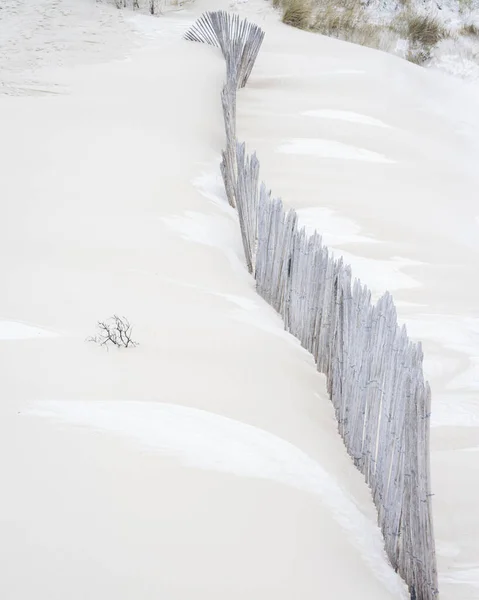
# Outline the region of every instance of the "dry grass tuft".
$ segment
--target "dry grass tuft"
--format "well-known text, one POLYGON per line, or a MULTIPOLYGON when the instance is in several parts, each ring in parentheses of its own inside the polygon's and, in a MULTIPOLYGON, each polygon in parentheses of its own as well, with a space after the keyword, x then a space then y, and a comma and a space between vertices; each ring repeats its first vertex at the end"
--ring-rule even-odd
POLYGON ((409 8, 400 13, 391 23, 390 28, 394 33, 408 41, 409 46, 406 58, 409 61, 419 65, 423 65, 431 59, 433 54, 433 50, 439 42, 451 36, 451 32, 444 28, 439 20, 435 17, 431 15, 422 15, 412 12, 409 8))
MULTIPOLYGON (((308 0, 288 0, 282 2, 283 8, 282 22, 286 24, 301 29, 309 29, 311 20, 312 7, 308 0)), ((279 5, 281 0, 277 0, 279 5)))
MULTIPOLYGON (((289 25, 346 41, 386 51, 392 51, 400 38, 408 40, 407 60, 422 65, 431 59, 434 47, 441 41, 451 36, 450 32, 444 28, 439 19, 431 15, 424 15, 413 12, 409 6, 409 0, 401 0, 404 8, 391 23, 380 24, 371 22, 371 16, 362 0, 272 0, 274 6, 281 7, 283 14, 282 21, 289 25)), ((469 25, 462 28, 465 35, 479 35, 479 26, 469 25)))
POLYGON ((354 43, 375 48, 381 48, 383 26, 368 22, 365 10, 363 4, 358 0, 323 0, 321 2, 316 3, 313 9, 313 14, 311 30, 328 36, 333 37, 354 43))
POLYGON ((407 33, 407 38, 411 43, 423 46, 427 48, 432 48, 440 41, 450 36, 450 33, 443 27, 438 19, 429 15, 421 15, 413 13, 409 13, 406 17, 407 33))
POLYGON ((361 18, 361 10, 357 3, 353 1, 344 0, 337 3, 331 2, 322 2, 318 4, 315 10, 314 19, 312 27, 313 30, 327 36, 339 37, 347 32, 350 32, 356 28, 361 18))
POLYGON ((459 31, 460 34, 472 37, 479 37, 479 26, 472 23, 463 26, 459 31))
POLYGON ((385 28, 380 25, 369 23, 366 14, 363 3, 359 0, 272 0, 274 7, 282 7, 283 13, 282 19, 284 23, 298 28, 313 31, 328 36, 370 47, 384 49, 382 44, 385 28))

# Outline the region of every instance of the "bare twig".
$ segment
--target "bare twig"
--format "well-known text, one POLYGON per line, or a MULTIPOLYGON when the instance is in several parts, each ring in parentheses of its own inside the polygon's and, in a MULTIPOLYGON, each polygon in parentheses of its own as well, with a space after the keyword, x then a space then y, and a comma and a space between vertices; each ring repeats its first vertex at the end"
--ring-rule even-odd
POLYGON ((125 316, 121 317, 115 314, 105 321, 98 321, 97 323, 98 335, 87 338, 87 342, 93 342, 99 345, 104 346, 108 349, 110 344, 120 348, 136 347, 139 344, 131 339, 132 329, 133 329, 129 321, 125 316))

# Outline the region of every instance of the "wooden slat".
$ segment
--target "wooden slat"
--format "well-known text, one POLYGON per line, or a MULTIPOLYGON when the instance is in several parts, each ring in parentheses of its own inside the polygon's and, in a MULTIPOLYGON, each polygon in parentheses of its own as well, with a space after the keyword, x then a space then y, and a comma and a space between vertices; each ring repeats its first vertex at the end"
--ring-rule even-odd
POLYGON ((226 141, 221 170, 229 203, 237 208, 247 267, 255 278, 257 292, 282 315, 286 330, 295 335, 315 359, 318 370, 326 375, 328 389, 338 422, 338 430, 352 459, 371 488, 386 551, 392 566, 407 583, 413 600, 437 600, 438 590, 432 516, 429 457, 430 391, 423 375, 421 345, 410 342, 404 327, 399 327, 393 298, 387 292, 375 305, 371 301, 371 293, 359 280, 353 280, 350 267, 334 257, 317 233, 309 236, 299 227, 296 211, 285 209, 281 200, 273 197, 264 184, 259 184, 259 163, 255 155, 248 156, 244 144, 238 144, 236 137, 236 90, 246 84, 265 34, 259 27, 223 11, 204 14, 185 35, 186 39, 204 42, 221 48, 227 67, 227 78, 222 94, 226 141))

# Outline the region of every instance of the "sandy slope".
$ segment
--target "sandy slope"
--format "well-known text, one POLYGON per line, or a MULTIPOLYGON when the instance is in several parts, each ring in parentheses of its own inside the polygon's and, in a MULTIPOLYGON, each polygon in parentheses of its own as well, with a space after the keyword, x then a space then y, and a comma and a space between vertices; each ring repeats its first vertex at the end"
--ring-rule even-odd
POLYGON ((38 97, 1 97, 1 243, 2 277, 0 343, 3 389, 0 424, 2 488, 0 499, 1 597, 10 600, 39 599, 238 598, 316 598, 321 590, 334 590, 338 597, 399 598, 404 588, 385 561, 369 495, 336 434, 332 410, 310 357, 283 331, 278 317, 257 297, 244 267, 235 214, 226 207, 216 175, 218 154, 223 141, 219 94, 224 75, 223 60, 209 47, 184 43, 177 33, 195 18, 193 13, 159 22, 160 33, 126 61, 41 72, 42 79, 70 93, 38 97), (115 312, 129 316, 139 347, 127 352, 107 351, 84 341, 94 333, 95 321, 115 312))
POLYGON ((476 395, 479 388, 479 287, 476 276, 479 265, 479 209, 477 204, 479 141, 479 88, 443 77, 381 53, 281 27, 273 17, 262 20, 267 34, 253 80, 239 98, 239 134, 260 156, 262 178, 286 203, 299 209, 305 224, 327 234, 324 239, 353 265, 353 271, 379 295, 387 289, 394 292, 402 322, 406 323, 411 336, 424 342, 426 373, 433 389, 433 492, 442 598, 474 598, 478 592, 479 522, 470 476, 479 470, 479 406, 476 395))
MULTIPOLYGON (((1 227, 0 361, 4 394, 0 409, 0 465, 3 487, 0 502, 1 597, 10 600, 100 599, 295 598, 400 598, 405 590, 385 561, 368 491, 345 454, 322 382, 309 356, 283 331, 278 317, 256 295, 244 266, 235 214, 225 206, 216 166, 223 140, 219 95, 225 67, 215 49, 183 42, 178 35, 203 9, 222 5, 211 1, 161 20, 123 20, 125 44, 120 43, 116 26, 102 40, 108 48, 93 61, 73 52, 74 68, 58 68, 57 52, 33 76, 61 94, 38 97, 0 97, 1 227), (140 345, 132 351, 107 351, 83 341, 94 332, 95 321, 115 312, 129 316, 140 345), (127 60, 108 62, 113 52, 120 59, 131 38, 144 45, 127 60), (104 56, 105 63, 81 67, 104 56)), ((268 28, 268 40, 249 89, 240 98, 241 130, 259 152, 268 181, 291 202, 300 202, 300 190, 319 186, 316 162, 288 163, 295 155, 276 153, 274 132, 285 126, 281 144, 305 135, 290 122, 301 97, 309 100, 304 110, 320 109, 312 98, 332 94, 327 108, 362 112, 361 105, 340 106, 346 92, 352 96, 358 88, 336 72, 384 64, 370 79, 380 78, 397 60, 366 51, 362 62, 356 48, 276 27, 262 3, 246 9, 268 28), (331 75, 317 80, 298 68, 307 52, 312 57, 329 53, 331 75), (298 173, 299 163, 310 172, 298 173)), ((460 501, 443 486, 437 513, 441 544, 456 561, 443 562, 444 575, 473 555, 475 540, 447 526, 447 506, 460 501)), ((479 455, 451 452, 465 439, 460 428, 438 437, 450 469, 460 478, 479 455)), ((358 222, 369 236, 389 239, 392 226, 380 236, 353 211, 345 213, 356 222, 336 221, 336 235, 361 237, 358 222)), ((428 89, 415 69, 400 74, 412 86, 428 89)), ((397 254, 410 260, 424 260, 412 244, 397 254)), ((448 597, 468 598, 472 587, 458 584, 448 597)), ((390 264, 386 243, 377 247, 383 270, 390 264)), ((20 64, 14 75, 17 83, 32 81, 20 64)), ((370 147, 361 140, 354 144, 388 155, 389 148, 370 147)), ((76 22, 61 20, 68 40, 76 22)), ((468 445, 476 444, 475 428, 469 428, 468 445)), ((300 205, 315 207, 310 194, 300 205)), ((473 531, 472 514, 464 523, 473 531)), ((388 115, 367 113, 384 121, 388 115)))

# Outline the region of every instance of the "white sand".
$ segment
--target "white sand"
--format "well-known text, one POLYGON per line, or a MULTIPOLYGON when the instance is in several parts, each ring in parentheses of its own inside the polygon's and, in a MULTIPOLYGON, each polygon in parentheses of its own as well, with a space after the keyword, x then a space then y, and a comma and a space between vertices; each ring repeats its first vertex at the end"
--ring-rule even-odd
POLYGON ((361 229, 356 223, 344 217, 337 214, 332 210, 324 207, 314 207, 310 208, 297 209, 297 213, 300 227, 305 227, 306 231, 310 235, 317 231, 321 232, 323 243, 329 246, 336 246, 357 243, 380 243, 379 240, 361 234, 361 229))
POLYGON ((310 110, 303 113, 306 116, 314 117, 324 119, 342 120, 347 122, 373 126, 389 128, 390 126, 378 119, 352 111, 329 109, 320 109, 316 110, 310 110))
POLYGON ((319 496, 322 502, 331 512, 335 521, 347 532, 348 537, 366 562, 377 575, 397 595, 401 595, 402 587, 391 574, 389 568, 384 562, 382 538, 377 529, 358 509, 355 503, 330 474, 295 446, 261 429, 205 411, 164 403, 134 402, 85 402, 45 401, 36 403, 26 414, 43 417, 90 428, 102 432, 112 432, 131 438, 144 447, 153 449, 165 456, 172 456, 178 459, 180 464, 190 467, 234 474, 238 476, 275 481, 319 496))
MULTIPOLYGON (((343 448, 323 382, 307 353, 283 329, 279 317, 257 295, 244 267, 236 214, 227 207, 216 170, 223 141, 220 95, 225 69, 218 50, 181 41, 178 34, 204 10, 225 5, 205 0, 178 14, 157 20, 123 17, 91 2, 85 33, 94 32, 103 40, 93 58, 78 37, 78 19, 58 15, 66 4, 45 1, 32 46, 16 55, 6 86, 23 98, 0 97, 0 196, 4 200, 0 236, 2 267, 1 320, 34 328, 16 339, 0 339, 3 390, 0 417, 0 521, 1 597, 10 600, 90 600, 309 599, 325 596, 374 600, 406 597, 404 587, 385 560, 368 490, 343 448), (130 318, 139 347, 125 351, 107 351, 83 340, 95 332, 95 322, 116 312, 130 318), (63 39, 74 39, 63 61, 57 40, 46 52, 51 35, 44 21, 61 26, 63 39), (39 99, 32 82, 50 91, 39 99), (32 76, 30 57, 42 57, 32 76), (144 47, 121 61, 132 46, 144 47), (38 332, 62 332, 55 338, 38 332)), ((275 151, 284 139, 326 139, 400 161, 418 161, 428 147, 436 150, 435 160, 447 154, 438 143, 448 143, 458 162, 465 151, 449 123, 419 118, 422 146, 416 154, 408 105, 395 111, 377 101, 385 73, 397 72, 403 88, 433 95, 425 74, 388 56, 279 26, 266 5, 252 0, 236 7, 267 27, 267 38, 249 86, 239 97, 240 133, 258 152, 268 184, 291 205, 326 208, 333 237, 369 267, 376 260, 378 290, 384 277, 390 285, 401 275, 419 284, 415 288, 399 283, 405 314, 439 314, 452 295, 439 293, 463 281, 473 261, 466 260, 460 272, 452 267, 476 242, 464 221, 465 197, 457 192, 452 216, 446 195, 436 202, 437 213, 409 234, 411 206, 417 207, 418 219, 430 213, 412 197, 418 181, 411 176, 403 204, 395 196, 384 202, 393 165, 334 159, 327 168, 317 155, 297 157, 275 151), (402 132, 398 143, 386 128, 361 126, 344 119, 315 119, 300 113, 319 109, 332 107, 381 120, 402 132), (447 288, 431 282, 428 273, 433 267, 450 278, 447 288), (376 194, 361 194, 358 177, 375 182, 376 194), (450 263, 437 240, 454 245, 450 263), (444 214, 450 216, 446 227, 434 229, 444 214), (338 167, 344 175, 341 186, 332 176, 338 167), (316 70, 302 66, 305 59, 317 61, 316 70), (293 115, 283 122, 275 113, 293 115), (394 219, 384 217, 397 205, 394 219)), ((477 465, 478 453, 455 452, 457 447, 479 446, 476 427, 441 428, 434 442, 444 475, 435 473, 436 513, 444 597, 466 599, 474 588, 473 558, 479 538, 472 497, 463 493, 468 470, 477 465)), ((471 346, 444 350, 442 340, 432 340, 430 358, 449 358, 451 380, 467 369, 471 346)), ((450 314, 469 318, 468 303, 452 302, 450 314)), ((451 177, 444 169, 442 190, 445 195, 451 177)), ((463 397, 443 387, 451 399, 463 397)))
POLYGON ((40 337, 56 337, 58 334, 52 331, 48 331, 48 330, 23 323, 11 321, 0 321, 0 340, 15 340, 30 339, 40 337))
MULTIPOLYGON (((1 226, 2 285, 0 315, 5 321, 36 324, 22 339, 0 341, 3 389, 0 420, 1 597, 11 600, 138 599, 313 598, 328 588, 340 597, 404 598, 404 586, 386 562, 369 492, 349 459, 338 436, 333 412, 311 358, 283 331, 280 319, 257 295, 245 268, 235 212, 227 208, 216 172, 224 135, 219 94, 224 77, 224 63, 215 49, 182 41, 179 34, 206 5, 197 5, 192 12, 153 21, 135 19, 131 31, 148 23, 143 49, 126 60, 93 64, 60 69, 52 59, 34 77, 65 94, 43 96, 1 97, 0 194, 4 201, 1 226), (108 351, 84 340, 95 333, 95 322, 114 313, 125 314, 134 326, 133 337, 141 345, 128 351, 108 351), (37 335, 38 331, 60 331, 62 336, 48 338, 37 335)), ((63 19, 64 35, 67 39, 70 25, 63 19)))
POLYGON ((383 54, 283 28, 271 21, 253 81, 239 96, 239 136, 258 152, 261 162, 261 176, 286 203, 307 213, 320 206, 338 217, 332 236, 327 218, 323 224, 330 244, 353 265, 353 273, 369 284, 376 296, 388 289, 394 293, 402 323, 406 322, 411 336, 424 342, 426 373, 432 384, 433 402, 432 464, 435 520, 442 598, 467 599, 478 596, 477 561, 479 554, 479 516, 475 507, 477 492, 472 473, 479 471, 479 454, 462 450, 479 447, 479 337, 477 328, 479 303, 477 214, 479 115, 473 107, 479 102, 479 88, 433 74, 383 54), (368 150, 395 161, 392 165, 352 160, 345 154, 305 153, 305 148, 314 148, 318 139, 368 150), (278 153, 277 148, 287 140, 307 140, 307 144, 289 146, 290 152, 278 153), (389 125, 389 129, 365 123, 362 115, 389 125), (365 68, 362 75, 344 73, 344 69, 365 68), (378 240, 379 244, 365 243, 364 238, 378 240), (342 72, 342 76, 330 77, 331 71, 342 72), (276 86, 270 85, 276 74, 279 78, 276 86))
POLYGON ((313 155, 322 158, 326 158, 352 160, 381 163, 394 163, 395 161, 389 159, 381 154, 332 140, 322 139, 308 139, 302 138, 291 140, 282 144, 278 148, 278 152, 300 155, 313 155))

